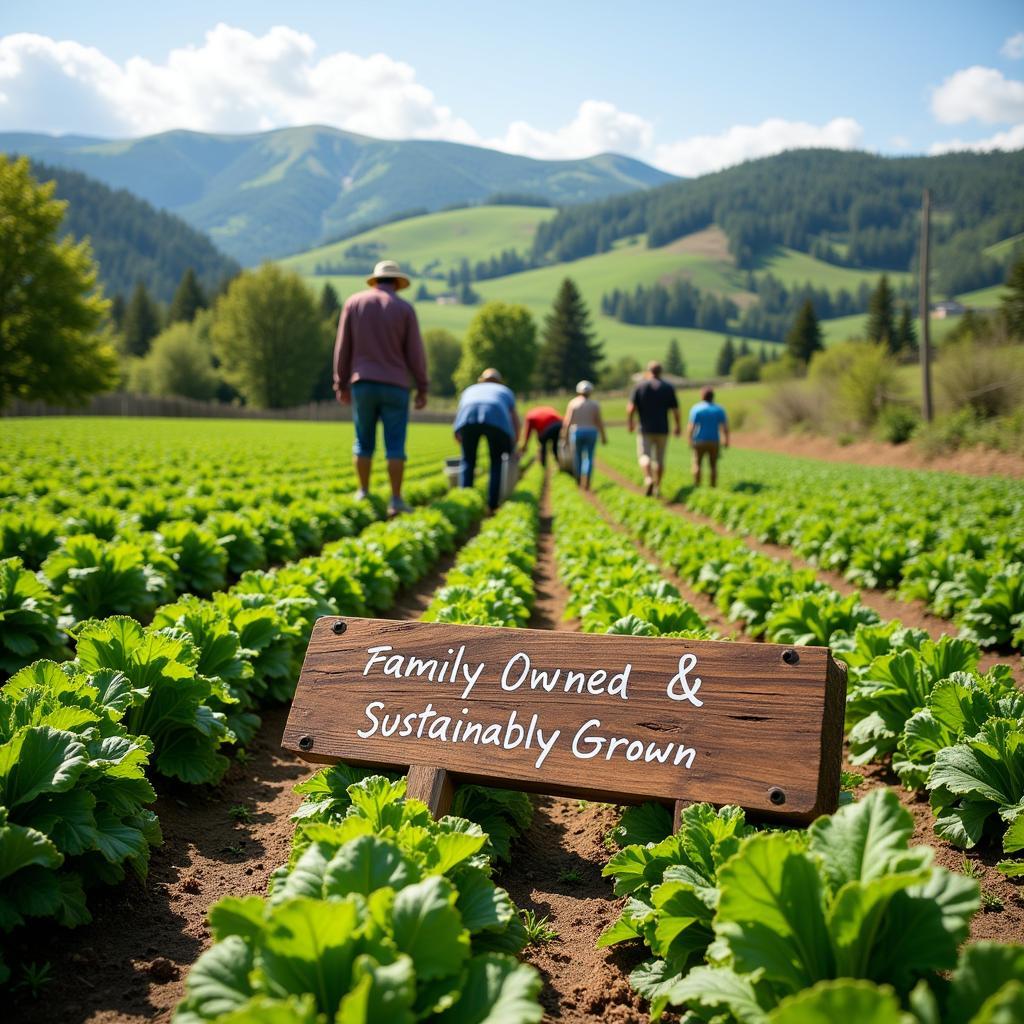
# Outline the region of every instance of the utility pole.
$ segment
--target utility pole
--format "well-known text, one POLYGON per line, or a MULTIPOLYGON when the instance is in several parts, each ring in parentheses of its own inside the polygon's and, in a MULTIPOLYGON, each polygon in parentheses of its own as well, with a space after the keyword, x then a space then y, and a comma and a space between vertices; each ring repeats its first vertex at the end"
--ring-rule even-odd
POLYGON ((932 423, 933 411, 931 379, 930 313, 929 292, 930 250, 930 190, 926 188, 923 193, 919 261, 919 276, 920 359, 922 374, 922 413, 925 423, 932 423))

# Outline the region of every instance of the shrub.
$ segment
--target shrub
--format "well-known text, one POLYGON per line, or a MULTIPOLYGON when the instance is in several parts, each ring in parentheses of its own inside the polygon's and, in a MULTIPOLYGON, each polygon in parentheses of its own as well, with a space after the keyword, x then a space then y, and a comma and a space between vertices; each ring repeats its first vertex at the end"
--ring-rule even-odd
POLYGON ((941 407, 947 411, 970 410, 976 417, 985 419, 1010 413, 1024 401, 1024 350, 1019 346, 986 343, 970 338, 945 346, 935 366, 935 381, 941 407))
POLYGON ((819 390, 833 399, 833 408, 843 422, 853 428, 867 428, 875 423, 884 407, 894 399, 901 397, 902 387, 898 375, 898 365, 883 344, 848 340, 814 356, 809 367, 809 376, 819 390))
POLYGON ((920 426, 920 418, 915 410, 906 405, 890 405, 883 408, 879 417, 878 426, 878 434, 881 439, 889 443, 898 445, 905 443, 911 439, 920 426))
POLYGON ((733 379, 738 383, 751 383, 760 379, 762 367, 758 357, 754 355, 748 355, 738 358, 734 363, 732 369, 733 379))
POLYGON ((779 379, 765 400, 765 408, 777 431, 784 433, 799 427, 819 429, 824 420, 824 406, 821 392, 809 386, 807 382, 789 379, 779 379))

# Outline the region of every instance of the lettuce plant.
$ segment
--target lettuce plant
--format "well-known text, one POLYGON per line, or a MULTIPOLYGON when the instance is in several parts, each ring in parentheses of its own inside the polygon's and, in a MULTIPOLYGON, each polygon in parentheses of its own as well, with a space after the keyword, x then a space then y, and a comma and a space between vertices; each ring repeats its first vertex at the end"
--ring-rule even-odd
POLYGON ((54 596, 35 574, 24 568, 19 558, 10 558, 0 561, 0 679, 39 658, 59 657, 64 652, 64 639, 57 627, 59 607, 54 596))
POLYGON ((272 1019, 318 1023, 327 1021, 408 1024, 425 1018, 455 1024, 541 1021, 538 974, 509 955, 523 947, 526 936, 509 896, 491 881, 482 829, 452 816, 434 822, 424 804, 404 798, 405 782, 371 776, 349 787, 347 815, 337 824, 308 823, 299 827, 291 860, 273 875, 269 897, 229 898, 213 906, 210 916, 216 944, 197 961, 186 983, 186 998, 175 1014, 176 1024, 272 1019))
POLYGON ((228 766, 228 759, 217 752, 221 744, 234 740, 223 712, 213 710, 210 702, 223 705, 235 702, 227 683, 218 678, 206 677, 198 673, 199 651, 191 640, 175 629, 146 629, 127 617, 114 617, 101 621, 88 621, 77 629, 76 666, 90 673, 110 668, 124 675, 131 683, 133 699, 125 711, 124 723, 130 734, 151 738, 154 750, 154 767, 162 774, 193 784, 217 782, 228 766))

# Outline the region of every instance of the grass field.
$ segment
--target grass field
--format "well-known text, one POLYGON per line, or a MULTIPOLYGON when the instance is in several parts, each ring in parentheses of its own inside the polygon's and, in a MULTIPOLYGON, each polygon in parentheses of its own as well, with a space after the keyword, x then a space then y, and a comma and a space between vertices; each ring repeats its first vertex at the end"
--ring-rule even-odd
MULTIPOLYGON (((602 296, 616 288, 630 290, 637 286, 686 278, 699 288, 730 296, 741 305, 755 300, 745 289, 746 275, 735 268, 724 233, 714 226, 654 250, 646 247, 644 235, 620 240, 610 252, 473 284, 482 301, 497 300, 527 305, 540 327, 565 276, 577 283, 592 313, 594 326, 611 362, 629 354, 642 363, 654 358, 664 359, 671 338, 679 341, 689 376, 698 380, 713 377, 723 334, 690 328, 648 327, 625 324, 599 313, 602 296)), ((342 260, 344 250, 354 244, 379 243, 380 254, 420 269, 437 260, 445 271, 465 258, 472 263, 511 247, 526 252, 538 224, 555 213, 548 208, 483 206, 413 218, 287 259, 282 264, 303 275, 316 290, 329 280, 343 299, 366 285, 363 275, 313 275, 316 263, 342 260)), ((792 286, 808 283, 834 291, 844 288, 854 293, 864 282, 873 287, 881 272, 838 267, 792 249, 781 248, 757 268, 792 286)), ((422 328, 445 328, 461 339, 478 307, 436 304, 433 300, 416 304, 422 328)), ((822 321, 826 344, 864 335, 865 314, 822 321)), ((961 295, 962 302, 984 308, 996 304, 1000 288, 961 295)), ((940 341, 956 321, 932 321, 933 338, 940 341)), ((912 279, 907 273, 889 273, 890 282, 897 287, 912 279)))
POLYGON ((419 272, 435 261, 439 264, 438 272, 445 275, 465 258, 472 264, 511 248, 524 255, 529 252, 538 225, 556 214, 554 208, 509 206, 481 206, 416 217, 379 227, 342 241, 319 247, 281 261, 283 265, 303 275, 312 274, 318 263, 337 263, 344 259, 344 251, 354 245, 377 245, 381 258, 391 258, 419 272))

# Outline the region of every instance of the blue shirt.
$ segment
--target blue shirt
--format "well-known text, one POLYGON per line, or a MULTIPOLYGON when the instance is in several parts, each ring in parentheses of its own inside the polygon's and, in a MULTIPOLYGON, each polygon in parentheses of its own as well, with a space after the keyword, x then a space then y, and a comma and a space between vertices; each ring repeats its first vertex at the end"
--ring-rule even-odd
POLYGON ((455 433, 470 424, 486 424, 499 428, 514 438, 515 434, 511 412, 515 409, 515 395, 506 385, 488 382, 471 385, 461 395, 454 425, 455 433))
POLYGON ((689 414, 689 422, 697 425, 693 435, 694 442, 719 442, 719 427, 727 425, 727 417, 724 409, 715 403, 702 401, 692 407, 689 414))

